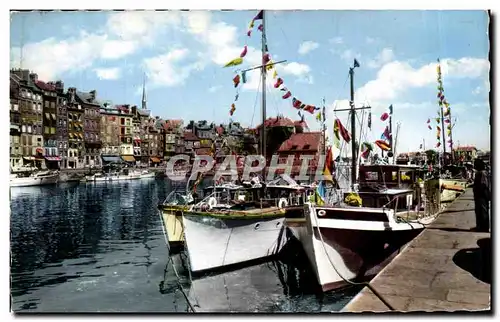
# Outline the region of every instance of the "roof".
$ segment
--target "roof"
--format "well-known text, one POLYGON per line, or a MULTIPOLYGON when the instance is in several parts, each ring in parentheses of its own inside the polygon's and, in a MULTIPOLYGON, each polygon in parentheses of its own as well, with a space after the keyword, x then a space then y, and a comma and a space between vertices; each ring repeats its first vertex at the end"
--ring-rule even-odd
POLYGON ((170 130, 177 129, 181 127, 183 123, 183 120, 165 120, 165 122, 163 125, 165 130, 170 130))
MULTIPOLYGON (((293 127, 296 125, 295 124, 291 119, 280 116, 275 117, 266 119, 265 123, 264 123, 266 127, 293 127)), ((258 128, 262 127, 262 124, 260 124, 256 127, 258 128)))
POLYGON ((35 85, 42 90, 46 91, 50 91, 55 92, 56 90, 56 89, 55 85, 43 82, 44 81, 37 80, 36 82, 35 80, 35 85))
POLYGON ((187 141, 199 141, 199 139, 194 133, 190 132, 184 132, 184 140, 187 141))
POLYGON ((473 146, 460 146, 456 148, 453 150, 460 151, 477 151, 477 148, 473 146))
POLYGON ((95 97, 93 100, 90 93, 84 92, 76 91, 76 96, 83 102, 87 104, 95 105, 100 106, 100 105, 95 99, 95 97))
POLYGON ((278 151, 278 152, 291 151, 317 151, 319 147, 321 140, 321 132, 307 132, 303 133, 295 133, 291 135, 289 139, 282 143, 278 151))
POLYGON ((149 117, 151 113, 151 111, 150 110, 142 109, 137 109, 137 113, 142 116, 147 116, 149 117))

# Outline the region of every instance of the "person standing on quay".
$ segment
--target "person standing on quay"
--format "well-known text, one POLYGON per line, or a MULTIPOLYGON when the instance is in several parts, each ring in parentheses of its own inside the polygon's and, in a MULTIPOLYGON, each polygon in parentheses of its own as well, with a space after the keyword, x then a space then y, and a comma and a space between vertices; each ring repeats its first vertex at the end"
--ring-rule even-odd
POLYGON ((489 203, 491 199, 491 194, 489 178, 484 162, 479 159, 475 159, 474 166, 475 172, 473 190, 475 207, 476 221, 476 231, 485 232, 489 232, 490 225, 489 214, 489 203))

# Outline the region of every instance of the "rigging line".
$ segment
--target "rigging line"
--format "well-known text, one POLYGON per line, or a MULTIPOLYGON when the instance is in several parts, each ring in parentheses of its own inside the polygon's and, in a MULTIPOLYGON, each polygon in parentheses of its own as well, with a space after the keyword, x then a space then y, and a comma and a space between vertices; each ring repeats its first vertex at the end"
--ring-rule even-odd
POLYGON ((259 81, 258 88, 256 92, 256 97, 254 102, 253 111, 251 122, 250 126, 253 127, 253 123, 255 115, 255 111, 257 104, 257 102, 259 97, 259 93, 260 93, 259 89, 261 85, 261 77, 259 77, 259 81))

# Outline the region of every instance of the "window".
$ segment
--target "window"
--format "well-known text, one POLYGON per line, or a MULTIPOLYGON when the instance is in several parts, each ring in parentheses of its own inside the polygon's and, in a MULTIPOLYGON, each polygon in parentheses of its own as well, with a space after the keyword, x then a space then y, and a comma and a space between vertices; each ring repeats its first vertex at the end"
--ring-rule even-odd
POLYGON ((29 125, 28 124, 27 131, 28 133, 32 133, 32 127, 29 125))
POLYGON ((49 108, 49 101, 44 101, 44 106, 45 108, 49 108))
POLYGON ((26 131, 26 126, 24 125, 22 125, 21 130, 22 133, 25 133, 26 131))
POLYGON ((44 127, 44 134, 49 134, 49 129, 50 131, 49 127, 44 127))
POLYGON ((50 130, 50 134, 56 134, 56 128, 55 127, 51 127, 50 130))
POLYGON ((14 104, 14 111, 18 111, 19 109, 19 108, 18 104, 14 104))
POLYGON ((33 111, 36 111, 37 109, 36 103, 32 103, 32 107, 33 111))
POLYGON ((38 111, 41 112, 42 110, 42 108, 41 103, 39 103, 37 104, 38 108, 38 111))

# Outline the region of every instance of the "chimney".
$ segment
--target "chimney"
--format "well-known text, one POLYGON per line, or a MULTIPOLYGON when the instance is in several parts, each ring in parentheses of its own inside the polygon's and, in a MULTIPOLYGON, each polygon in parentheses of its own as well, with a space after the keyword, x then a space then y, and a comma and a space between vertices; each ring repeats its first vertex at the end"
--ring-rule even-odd
POLYGON ((63 81, 59 80, 55 82, 56 91, 60 94, 62 94, 64 91, 64 85, 63 81))
POLYGON ((95 101, 96 97, 96 90, 92 90, 88 93, 90 94, 91 101, 95 101))
POLYGON ((29 74, 29 78, 30 78, 32 82, 36 82, 38 79, 38 75, 35 73, 31 73, 29 74))

